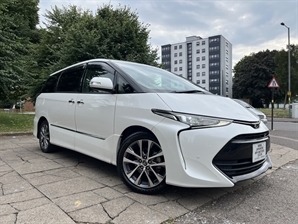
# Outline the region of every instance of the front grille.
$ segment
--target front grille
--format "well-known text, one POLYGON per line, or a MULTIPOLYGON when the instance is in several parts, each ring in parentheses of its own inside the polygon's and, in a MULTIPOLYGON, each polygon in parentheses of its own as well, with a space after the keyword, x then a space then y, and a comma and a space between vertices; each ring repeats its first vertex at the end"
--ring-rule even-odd
POLYGON ((234 138, 225 145, 214 158, 213 161, 214 166, 215 166, 225 174, 230 177, 242 175, 250 173, 255 171, 262 167, 262 166, 266 159, 252 163, 252 146, 253 144, 264 140, 266 143, 266 152, 268 152, 270 148, 270 143, 269 132, 263 132, 265 133, 240 135, 234 138))

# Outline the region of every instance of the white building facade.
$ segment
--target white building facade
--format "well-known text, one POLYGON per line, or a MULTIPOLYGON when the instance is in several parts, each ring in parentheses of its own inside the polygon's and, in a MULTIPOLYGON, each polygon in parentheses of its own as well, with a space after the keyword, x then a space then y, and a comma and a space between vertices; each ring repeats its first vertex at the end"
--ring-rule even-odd
POLYGON ((186 41, 180 43, 163 45, 161 48, 162 56, 162 63, 165 69, 174 73, 182 76, 206 89, 215 94, 232 97, 232 44, 221 35, 217 35, 206 38, 202 38, 198 36, 194 36, 186 37, 186 41))

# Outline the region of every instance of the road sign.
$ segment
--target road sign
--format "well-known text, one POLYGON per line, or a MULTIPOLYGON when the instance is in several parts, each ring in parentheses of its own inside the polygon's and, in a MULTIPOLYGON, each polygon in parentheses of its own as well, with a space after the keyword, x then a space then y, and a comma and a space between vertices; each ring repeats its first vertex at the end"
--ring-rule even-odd
POLYGON ((273 77, 268 86, 268 88, 279 88, 279 86, 275 78, 273 77))

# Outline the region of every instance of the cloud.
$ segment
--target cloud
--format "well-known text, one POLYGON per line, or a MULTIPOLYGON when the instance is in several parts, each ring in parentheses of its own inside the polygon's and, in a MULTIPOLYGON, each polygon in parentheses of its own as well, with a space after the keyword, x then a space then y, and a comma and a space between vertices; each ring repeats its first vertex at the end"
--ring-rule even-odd
POLYGON ((51 10, 50 6, 56 5, 60 7, 63 5, 75 4, 85 9, 95 10, 103 4, 110 4, 116 7, 120 4, 129 6, 132 11, 136 11, 139 15, 139 20, 146 24, 150 24, 150 43, 154 46, 159 47, 162 45, 186 41, 184 37, 193 35, 200 36, 204 38, 215 35, 222 35, 232 43, 233 47, 233 65, 237 63, 241 58, 253 52, 258 52, 268 49, 272 50, 274 49, 279 50, 286 47, 287 41, 287 30, 279 24, 284 21, 291 29, 291 43, 297 43, 298 13, 298 0, 264 0, 260 1, 252 0, 244 0, 240 1, 228 0, 142 0, 84 0, 40 0, 41 15, 45 13, 45 9, 51 10))

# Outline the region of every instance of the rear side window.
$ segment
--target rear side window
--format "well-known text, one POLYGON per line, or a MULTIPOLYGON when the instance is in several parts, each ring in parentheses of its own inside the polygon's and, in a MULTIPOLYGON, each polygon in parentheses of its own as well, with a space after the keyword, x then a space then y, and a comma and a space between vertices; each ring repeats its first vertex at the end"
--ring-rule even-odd
POLYGON ((60 77, 57 87, 57 92, 63 92, 76 93, 80 92, 80 87, 83 74, 84 73, 84 69, 82 68, 78 68, 80 69, 72 70, 68 70, 64 71, 60 77))
POLYGON ((41 91, 41 93, 50 93, 55 92, 57 84, 57 82, 60 74, 61 73, 50 76, 44 85, 41 91))

